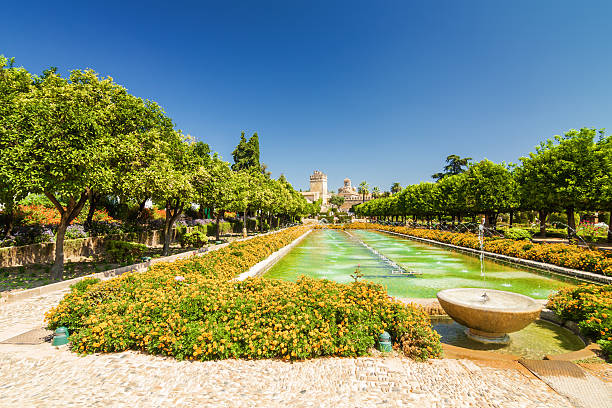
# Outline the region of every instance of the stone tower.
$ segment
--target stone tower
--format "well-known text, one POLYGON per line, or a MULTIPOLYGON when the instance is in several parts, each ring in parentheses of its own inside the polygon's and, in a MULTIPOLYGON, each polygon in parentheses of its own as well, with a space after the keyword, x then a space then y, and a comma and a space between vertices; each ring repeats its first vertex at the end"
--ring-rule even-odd
POLYGON ((319 192, 322 197, 326 195, 328 191, 327 188, 327 175, 319 171, 315 170, 313 174, 310 177, 310 192, 319 192))

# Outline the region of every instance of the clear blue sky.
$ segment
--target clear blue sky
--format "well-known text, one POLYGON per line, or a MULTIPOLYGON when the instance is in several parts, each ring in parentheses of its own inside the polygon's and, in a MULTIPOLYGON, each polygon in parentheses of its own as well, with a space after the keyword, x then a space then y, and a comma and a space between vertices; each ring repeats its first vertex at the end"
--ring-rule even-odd
POLYGON ((259 133, 263 160, 276 178, 282 171, 296 188, 307 188, 309 174, 316 168, 328 173, 330 189, 337 189, 348 175, 356 185, 362 179, 385 190, 396 180, 403 185, 427 180, 440 169, 447 154, 514 162, 544 139, 574 127, 612 127, 612 1, 346 1, 297 1, 137 2, 124 0, 119 2, 5 2, 0 30, 0 52, 36 74, 53 65, 63 73, 75 68, 91 68, 104 75, 110 75, 133 94, 159 102, 181 130, 204 141, 228 160, 242 130, 259 133))

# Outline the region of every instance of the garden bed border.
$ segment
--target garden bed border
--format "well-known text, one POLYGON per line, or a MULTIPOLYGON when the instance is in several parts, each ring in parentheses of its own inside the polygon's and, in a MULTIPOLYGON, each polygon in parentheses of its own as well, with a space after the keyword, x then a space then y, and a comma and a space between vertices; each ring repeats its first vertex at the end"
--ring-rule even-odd
MULTIPOLYGON (((482 252, 484 256, 491 259, 529 267, 535 269, 555 273, 561 275, 578 278, 584 280, 595 283, 604 284, 612 284, 612 277, 601 274, 567 268, 542 262, 525 259, 484 251, 482 252)), ((466 252, 471 254, 480 255, 482 251, 474 249, 455 245, 433 240, 395 232, 378 229, 373 229, 376 231, 404 237, 414 240, 448 248, 462 252, 466 252)))
POLYGON ((262 275, 273 266, 292 249, 304 239, 313 229, 308 229, 306 232, 287 245, 275 252, 270 255, 265 259, 261 261, 253 266, 247 271, 237 276, 234 280, 238 281, 242 281, 250 277, 254 277, 262 275))

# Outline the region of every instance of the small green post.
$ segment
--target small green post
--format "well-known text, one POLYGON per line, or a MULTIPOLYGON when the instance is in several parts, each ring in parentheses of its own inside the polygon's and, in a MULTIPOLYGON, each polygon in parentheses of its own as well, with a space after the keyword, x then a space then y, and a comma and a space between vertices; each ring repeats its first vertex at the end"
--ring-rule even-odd
POLYGON ((67 344, 68 342, 69 333, 67 328, 62 326, 57 328, 54 333, 52 343, 53 346, 59 346, 67 344))
POLYGON ((380 335, 379 340, 379 350, 382 352, 391 352, 392 350, 391 337, 389 333, 385 331, 380 335))

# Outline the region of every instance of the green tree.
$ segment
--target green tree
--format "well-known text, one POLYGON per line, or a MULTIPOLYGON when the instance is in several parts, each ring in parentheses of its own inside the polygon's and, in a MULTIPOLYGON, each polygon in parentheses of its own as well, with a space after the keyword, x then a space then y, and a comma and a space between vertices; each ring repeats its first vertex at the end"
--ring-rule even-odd
POLYGON ((365 197, 368 193, 369 195, 369 186, 367 182, 365 181, 363 181, 359 184, 358 189, 358 193, 362 195, 362 203, 365 202, 365 197))
POLYGON ((176 131, 169 134, 159 148, 155 165, 157 182, 152 193, 153 202, 160 204, 165 208, 164 239, 162 254, 168 256, 172 237, 172 230, 176 221, 183 212, 197 197, 194 186, 197 178, 197 169, 198 159, 193 150, 193 145, 188 143, 189 139, 176 131))
POLYGON ((444 167, 444 172, 440 173, 435 173, 432 178, 439 180, 447 176, 460 174, 466 171, 472 158, 470 157, 462 158, 457 155, 453 154, 446 157, 446 163, 447 163, 444 167))
POLYGON ((381 196, 381 192, 378 186, 372 188, 372 196, 373 198, 377 198, 381 196))
POLYGON ((196 174, 194 181, 194 186, 196 193, 197 200, 205 207, 210 209, 216 220, 216 240, 220 240, 220 221, 226 209, 232 206, 233 199, 232 176, 233 174, 228 163, 223 161, 215 154, 206 166, 202 166, 196 174))
POLYGON ((595 154, 599 169, 595 177, 595 187, 592 191, 592 196, 591 200, 599 210, 607 210, 609 214, 607 239, 609 243, 612 243, 612 136, 604 137, 604 131, 600 130, 600 137, 595 146, 595 154))
POLYGON ((74 70, 67 80, 53 73, 39 79, 31 91, 20 98, 18 107, 21 139, 12 149, 15 171, 19 176, 16 182, 24 190, 45 194, 60 213, 60 220, 56 234, 55 262, 51 270, 53 279, 61 279, 63 272, 64 252, 63 247, 66 228, 79 214, 91 194, 97 191, 109 191, 112 187, 114 165, 117 157, 115 147, 124 135, 112 131, 118 108, 114 102, 125 94, 125 89, 114 83, 111 78, 100 79, 93 71, 74 70))
POLYGON ((339 208, 344 204, 345 200, 346 199, 342 196, 334 194, 330 197, 329 202, 331 204, 337 208, 339 208))
POLYGON ((538 217, 540 225, 540 236, 546 237, 546 221, 548 216, 553 212, 561 209, 560 197, 556 187, 552 182, 555 177, 556 167, 555 158, 552 150, 548 149, 542 150, 539 147, 536 154, 532 153, 527 157, 520 157, 521 164, 514 172, 518 187, 520 202, 520 208, 527 210, 533 210, 538 211, 538 217))
POLYGON ((390 190, 391 194, 395 194, 400 192, 402 191, 402 187, 399 182, 394 182, 391 186, 390 190))
POLYGON ((596 206, 598 200, 592 194, 596 185, 597 176, 601 170, 601 164, 596 153, 595 137, 597 133, 597 129, 583 128, 579 131, 574 129, 567 132, 562 136, 557 136, 542 143, 537 147, 535 156, 543 156, 546 164, 545 174, 546 182, 553 194, 550 198, 550 202, 557 203, 565 209, 568 221, 568 236, 570 240, 576 237, 575 210, 592 209, 596 206))
POLYGON ((245 136, 245 132, 242 132, 240 141, 232 153, 234 161, 232 166, 232 170, 237 171, 256 168, 257 170, 261 169, 260 158, 259 141, 257 133, 254 133, 248 141, 245 136))
POLYGON ((3 215, 5 224, 4 234, 9 236, 13 227, 15 211, 18 201, 24 198, 29 193, 23 184, 18 182, 20 175, 16 172, 17 168, 13 165, 15 159, 13 155, 19 153, 18 145, 22 136, 21 129, 20 98, 30 92, 33 80, 30 74, 23 67, 14 67, 14 58, 8 59, 0 54, 0 203, 3 207, 3 215))
POLYGON ((466 196, 468 205, 475 212, 486 214, 485 223, 487 227, 495 228, 497 216, 500 212, 506 211, 516 205, 517 201, 517 189, 515 180, 509 170, 503 164, 496 164, 486 159, 475 164, 471 165, 466 174, 466 196))

